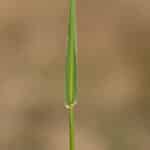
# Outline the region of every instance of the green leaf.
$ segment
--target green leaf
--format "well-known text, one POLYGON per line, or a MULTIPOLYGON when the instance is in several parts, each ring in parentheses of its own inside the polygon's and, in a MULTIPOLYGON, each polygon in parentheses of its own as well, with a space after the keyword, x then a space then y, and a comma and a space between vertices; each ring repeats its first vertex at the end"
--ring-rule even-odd
POLYGON ((66 88, 65 86, 66 93, 66 97, 65 98, 67 107, 75 104, 76 103, 77 89, 77 39, 76 22, 76 13, 75 8, 76 10, 75 4, 75 0, 70 0, 69 16, 68 25, 67 49, 66 54, 67 52, 66 57, 65 80, 66 88))

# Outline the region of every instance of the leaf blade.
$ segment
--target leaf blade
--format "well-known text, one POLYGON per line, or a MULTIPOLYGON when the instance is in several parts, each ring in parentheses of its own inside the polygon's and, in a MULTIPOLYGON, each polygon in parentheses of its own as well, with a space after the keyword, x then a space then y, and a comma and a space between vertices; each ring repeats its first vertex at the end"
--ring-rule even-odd
POLYGON ((67 46, 66 67, 65 74, 66 80, 65 78, 66 84, 65 82, 66 86, 65 88, 66 90, 66 105, 71 106, 69 105, 74 105, 76 103, 77 89, 77 56, 77 39, 76 22, 76 17, 75 4, 75 0, 70 0, 70 9, 69 13, 68 34, 67 46))

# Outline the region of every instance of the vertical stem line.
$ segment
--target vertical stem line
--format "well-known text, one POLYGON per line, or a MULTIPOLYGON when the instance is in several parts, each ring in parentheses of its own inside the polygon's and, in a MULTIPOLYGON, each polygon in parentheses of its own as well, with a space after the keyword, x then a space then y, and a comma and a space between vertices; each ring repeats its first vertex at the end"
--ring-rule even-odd
POLYGON ((71 106, 69 109, 69 146, 70 150, 75 150, 75 130, 74 117, 74 106, 71 106))

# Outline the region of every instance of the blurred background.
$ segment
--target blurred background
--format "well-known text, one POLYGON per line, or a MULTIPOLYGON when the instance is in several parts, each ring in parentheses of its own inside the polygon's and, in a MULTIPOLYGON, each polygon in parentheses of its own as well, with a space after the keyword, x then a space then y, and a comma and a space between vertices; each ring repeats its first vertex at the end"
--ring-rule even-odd
MULTIPOLYGON (((118 0, 114 1, 110 0, 77 0, 78 32, 78 51, 79 83, 78 104, 76 108, 76 150, 145 150, 150 148, 150 103, 149 99, 150 95, 150 22, 150 2, 147 0, 118 0)), ((68 150, 68 114, 64 107, 64 71, 67 25, 68 7, 69 5, 68 0, 0 0, 0 150, 68 150)))

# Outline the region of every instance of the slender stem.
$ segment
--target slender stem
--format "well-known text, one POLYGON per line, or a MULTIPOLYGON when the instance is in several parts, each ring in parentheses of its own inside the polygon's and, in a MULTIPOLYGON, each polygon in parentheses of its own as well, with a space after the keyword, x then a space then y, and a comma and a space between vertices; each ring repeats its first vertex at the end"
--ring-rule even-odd
POLYGON ((69 144, 70 150, 75 150, 75 130, 74 117, 74 106, 73 106, 69 108, 69 144))

